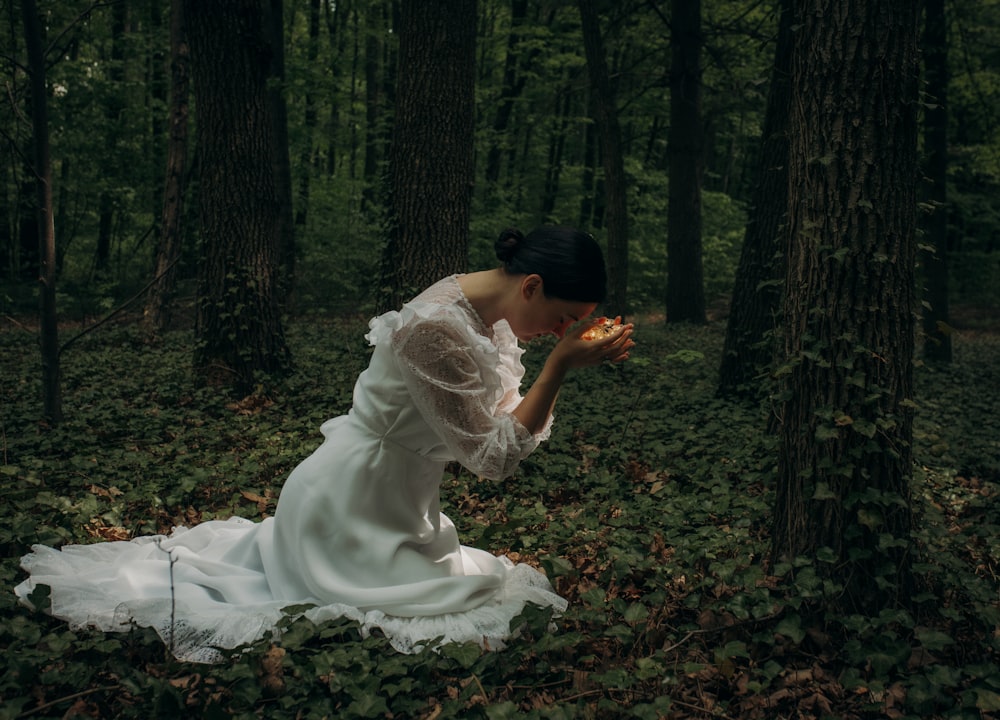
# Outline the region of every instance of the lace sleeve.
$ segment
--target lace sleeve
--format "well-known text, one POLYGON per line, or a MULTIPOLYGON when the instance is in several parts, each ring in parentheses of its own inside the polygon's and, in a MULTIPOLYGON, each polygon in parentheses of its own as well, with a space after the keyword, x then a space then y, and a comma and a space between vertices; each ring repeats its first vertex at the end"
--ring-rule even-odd
POLYGON ((521 460, 537 447, 541 438, 532 434, 510 412, 518 401, 504 388, 496 367, 499 359, 495 348, 484 338, 476 336, 447 316, 421 319, 406 325, 392 335, 392 344, 413 401, 425 419, 454 454, 457 460, 472 472, 489 479, 498 480, 513 474, 521 460))

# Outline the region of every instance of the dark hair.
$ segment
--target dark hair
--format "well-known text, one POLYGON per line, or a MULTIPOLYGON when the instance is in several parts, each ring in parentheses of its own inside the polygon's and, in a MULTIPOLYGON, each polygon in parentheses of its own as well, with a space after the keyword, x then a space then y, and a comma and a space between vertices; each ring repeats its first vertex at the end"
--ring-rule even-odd
POLYGON ((506 272, 513 274, 537 274, 542 278, 544 291, 546 296, 574 302, 603 302, 606 295, 606 272, 603 254, 596 240, 589 234, 567 226, 540 226, 525 236, 516 228, 505 229, 495 242, 496 254, 506 272))

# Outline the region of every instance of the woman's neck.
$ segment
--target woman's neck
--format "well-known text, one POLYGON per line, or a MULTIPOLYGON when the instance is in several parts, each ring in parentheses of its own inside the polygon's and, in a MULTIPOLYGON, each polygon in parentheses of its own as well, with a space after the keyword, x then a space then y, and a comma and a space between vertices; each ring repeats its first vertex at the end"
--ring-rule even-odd
POLYGON ((512 291, 516 292, 516 285, 513 278, 505 273, 502 269, 494 269, 466 274, 459 277, 458 282, 466 298, 486 325, 490 327, 506 317, 512 291))

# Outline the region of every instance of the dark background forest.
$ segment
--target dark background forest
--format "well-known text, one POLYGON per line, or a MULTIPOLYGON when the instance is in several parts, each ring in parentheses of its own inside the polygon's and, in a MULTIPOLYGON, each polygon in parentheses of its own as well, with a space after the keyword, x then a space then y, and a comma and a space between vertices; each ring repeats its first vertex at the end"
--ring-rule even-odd
MULTIPOLYGON (((0 717, 295 717, 984 718, 1000 714, 1000 444, 1000 127, 1000 2, 964 0, 696 0, 605 2, 594 0, 230 0, 3 0, 0 196, 0 481, 8 520, 0 531, 1 581, 12 588, 29 545, 125 539, 232 514, 258 519, 272 512, 284 477, 316 444, 319 423, 349 408, 353 379, 366 363, 365 323, 444 274, 494 266, 493 240, 503 228, 568 223, 593 233, 607 250, 610 294, 600 311, 636 322, 637 355, 624 366, 573 375, 562 395, 554 437, 503 484, 485 484, 456 467, 442 495, 466 542, 543 566, 571 607, 554 631, 545 614, 526 612, 518 641, 500 654, 459 646, 402 657, 343 622, 317 628, 291 617, 281 644, 261 643, 221 667, 178 664, 146 630, 110 637, 66 626, 2 599, 0 717)), ((550 341, 536 342, 525 356, 530 378, 550 341)))

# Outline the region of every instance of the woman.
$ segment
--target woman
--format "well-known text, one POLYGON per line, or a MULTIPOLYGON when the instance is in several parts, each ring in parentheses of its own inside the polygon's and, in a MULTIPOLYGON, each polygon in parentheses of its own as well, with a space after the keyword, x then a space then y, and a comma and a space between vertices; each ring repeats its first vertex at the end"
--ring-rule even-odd
POLYGON ((439 487, 445 464, 456 460, 481 477, 497 480, 507 477, 548 434, 558 390, 570 369, 628 359, 632 325, 620 325, 596 341, 581 338, 587 327, 568 333, 569 326, 592 314, 606 291, 602 251, 591 236, 569 228, 542 227, 525 236, 513 229, 502 233, 495 244, 501 268, 444 278, 401 308, 372 319, 367 337, 374 349, 369 366, 357 379, 351 411, 322 425, 325 442, 290 474, 282 489, 274 517, 257 523, 238 518, 177 529, 170 535, 55 549, 37 545, 21 564, 32 575, 14 590, 27 605, 36 585, 50 586, 51 614, 78 626, 123 631, 135 625, 154 627, 180 660, 212 662, 222 658, 218 648, 234 648, 261 638, 281 621, 283 608, 295 605, 315 622, 343 616, 358 620, 364 633, 379 627, 396 649, 412 653, 432 641, 475 641, 490 648, 502 646, 511 621, 528 602, 562 611, 566 605, 538 570, 459 544, 455 527, 439 509, 439 487), (522 398, 518 389, 524 372, 518 343, 551 333, 559 337, 540 374, 522 398))

